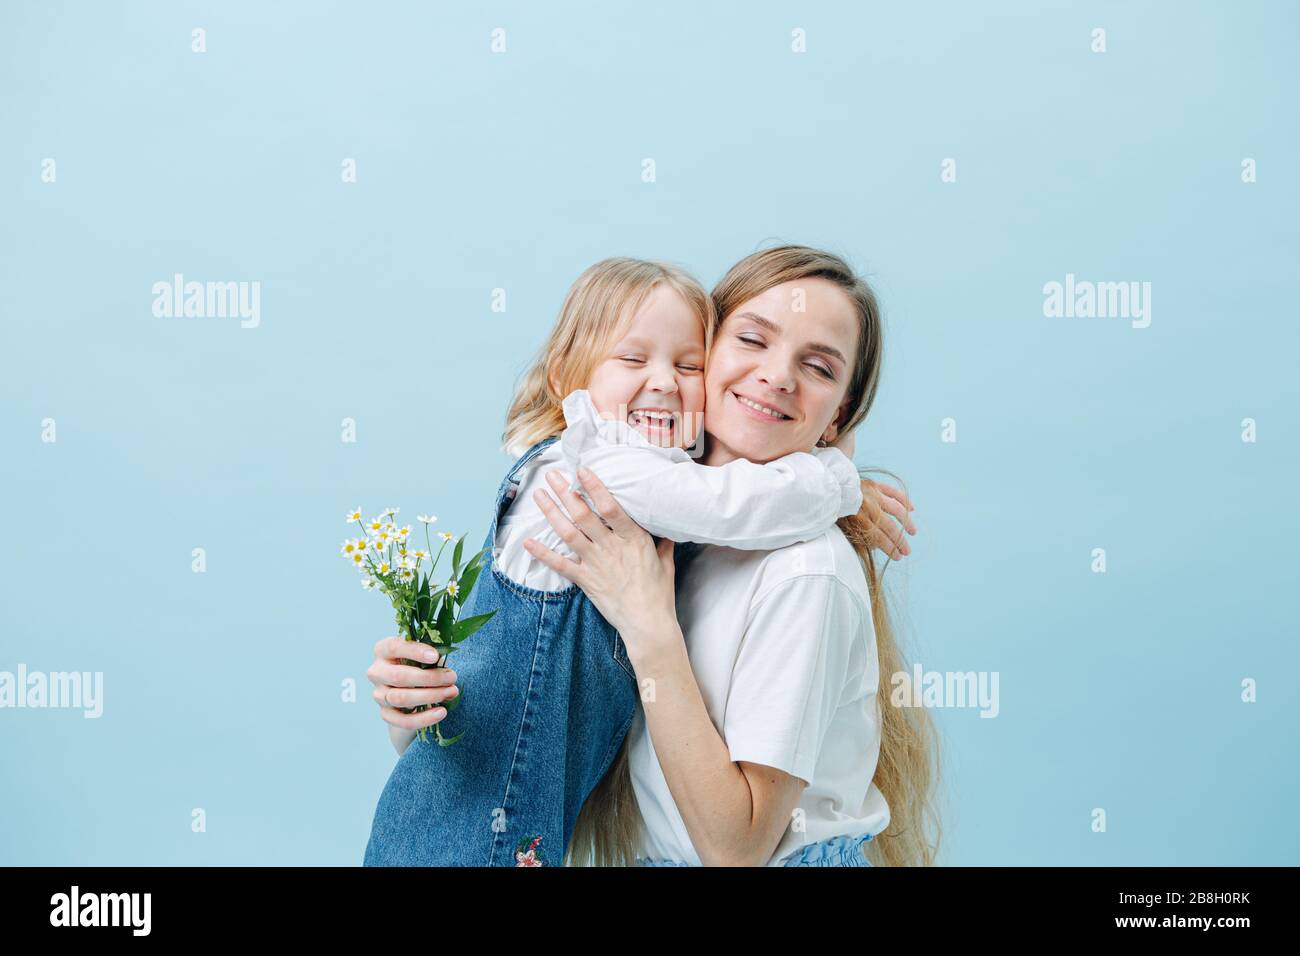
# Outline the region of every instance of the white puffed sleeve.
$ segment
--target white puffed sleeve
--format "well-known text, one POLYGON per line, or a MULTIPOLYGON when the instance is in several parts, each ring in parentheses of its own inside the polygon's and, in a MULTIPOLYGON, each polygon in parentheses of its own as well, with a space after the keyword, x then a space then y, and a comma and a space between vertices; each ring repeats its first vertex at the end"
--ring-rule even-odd
POLYGON ((714 467, 698 464, 682 449, 657 448, 625 422, 601 419, 585 390, 576 390, 564 402, 567 426, 560 442, 577 491, 576 470, 585 465, 603 482, 630 517, 652 534, 682 542, 695 542, 749 550, 773 550, 811 539, 825 532, 839 517, 856 513, 862 505, 861 480, 852 462, 836 448, 821 448, 812 453, 797 452, 764 464, 741 460, 714 467))

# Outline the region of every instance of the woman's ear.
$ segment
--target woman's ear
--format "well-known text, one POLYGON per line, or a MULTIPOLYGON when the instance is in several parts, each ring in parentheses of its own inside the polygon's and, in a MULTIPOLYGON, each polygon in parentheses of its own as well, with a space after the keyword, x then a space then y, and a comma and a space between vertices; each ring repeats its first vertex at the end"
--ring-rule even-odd
POLYGON ((821 441, 828 445, 834 443, 839 434, 840 424, 843 422, 848 411, 848 399, 838 409, 836 415, 821 436, 821 441))

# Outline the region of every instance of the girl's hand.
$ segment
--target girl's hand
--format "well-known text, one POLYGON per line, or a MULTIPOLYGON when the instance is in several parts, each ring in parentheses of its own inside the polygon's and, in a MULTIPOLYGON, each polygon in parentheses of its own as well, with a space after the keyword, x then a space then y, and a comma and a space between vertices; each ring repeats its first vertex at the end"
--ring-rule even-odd
POLYGON ((547 492, 538 489, 534 498, 561 539, 578 555, 578 561, 560 555, 532 538, 523 542, 527 552, 580 587, 606 619, 621 634, 633 659, 649 647, 648 642, 666 633, 665 622, 676 624, 673 542, 666 538, 656 546, 651 535, 634 522, 589 469, 579 468, 579 480, 597 510, 598 515, 574 492, 558 471, 547 472, 547 479, 568 514, 567 518, 547 492))
POLYGON ((910 554, 910 547, 903 533, 904 528, 909 535, 915 535, 916 530, 909 513, 914 510, 906 493, 892 486, 864 478, 862 482, 863 503, 857 515, 868 527, 870 536, 870 545, 895 560, 910 554))
MULTIPOLYGON (((902 532, 905 528, 908 535, 916 535, 916 530, 909 514, 914 509, 907 494, 900 489, 865 478, 862 482, 863 503, 857 515, 869 527, 870 545, 895 560, 910 554, 910 547, 902 532)), ((854 453, 856 428, 840 435, 832 444, 852 461, 854 453)))
POLYGON ((447 715, 446 708, 438 707, 412 714, 403 713, 396 708, 443 702, 456 696, 460 692, 454 685, 457 677, 454 671, 446 668, 423 669, 403 662, 413 660, 436 664, 439 660, 437 653, 427 645, 405 640, 398 635, 380 639, 374 647, 375 659, 366 674, 374 686, 373 696, 380 707, 381 718, 394 726, 413 731, 436 724, 447 715))

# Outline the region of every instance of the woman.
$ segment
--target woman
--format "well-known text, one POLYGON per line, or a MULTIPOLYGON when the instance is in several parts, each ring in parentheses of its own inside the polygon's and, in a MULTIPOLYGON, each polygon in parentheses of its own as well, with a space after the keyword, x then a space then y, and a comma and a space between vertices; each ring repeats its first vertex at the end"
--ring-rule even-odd
MULTIPOLYGON (((681 589, 675 595, 672 545, 657 548, 590 475, 580 475, 599 517, 557 479, 552 484, 572 522, 550 500, 538 501, 579 562, 530 546, 529 551, 581 587, 624 639, 644 701, 620 758, 584 808, 570 857, 576 862, 732 865, 865 865, 862 843, 876 863, 931 863, 934 849, 929 838, 932 737, 925 710, 884 706, 889 675, 904 668, 888 625, 863 523, 852 517, 816 540, 768 552, 742 552, 702 546, 684 563, 681 589)), ((734 266, 714 292, 720 322, 706 373, 706 464, 743 458, 759 463, 836 440, 863 421, 875 396, 881 363, 880 315, 871 291, 839 258, 801 246, 760 251, 734 266)))

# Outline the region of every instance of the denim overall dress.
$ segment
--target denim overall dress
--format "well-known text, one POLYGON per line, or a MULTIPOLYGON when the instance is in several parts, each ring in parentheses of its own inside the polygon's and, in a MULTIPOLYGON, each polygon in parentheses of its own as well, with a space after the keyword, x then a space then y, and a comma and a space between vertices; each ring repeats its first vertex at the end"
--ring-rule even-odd
MULTIPOLYGON (((443 720, 444 733, 465 736, 447 748, 415 738, 395 765, 376 807, 363 864, 370 866, 498 866, 561 865, 582 804, 607 771, 631 725, 638 696, 634 672, 621 639, 576 584, 554 592, 519 586, 498 569, 495 550, 464 607, 463 616, 497 611, 451 658, 464 701, 443 720)), ((498 489, 494 517, 483 547, 494 548, 498 522, 519 489, 519 472, 555 438, 535 444, 513 466, 498 489)))

